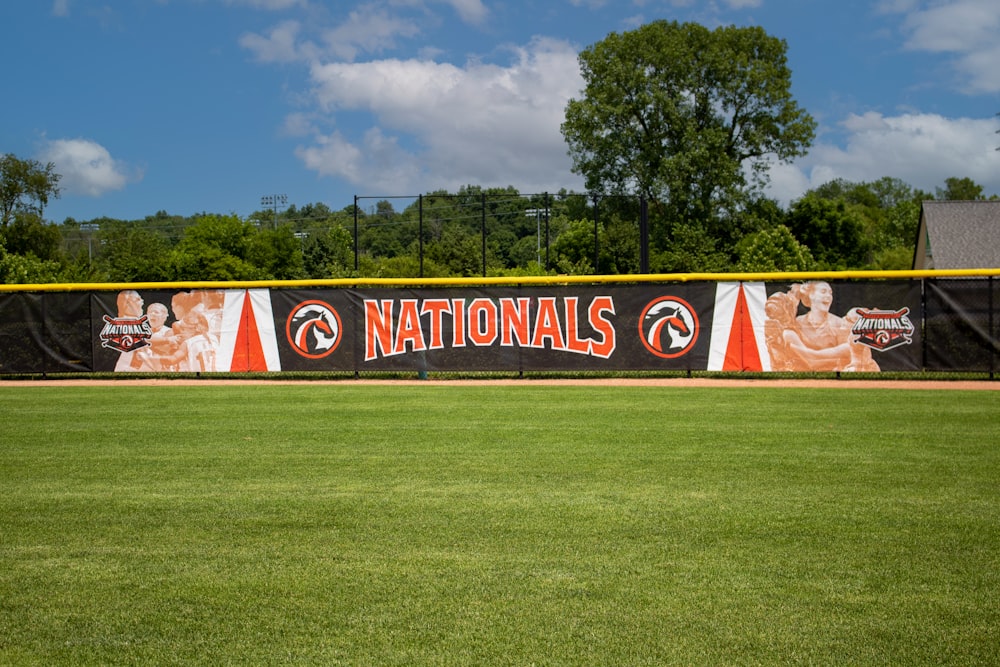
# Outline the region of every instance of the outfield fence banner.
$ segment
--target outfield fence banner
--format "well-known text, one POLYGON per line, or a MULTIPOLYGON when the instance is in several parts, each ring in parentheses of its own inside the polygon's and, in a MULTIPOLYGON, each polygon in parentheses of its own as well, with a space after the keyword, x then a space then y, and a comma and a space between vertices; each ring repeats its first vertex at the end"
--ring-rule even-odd
POLYGON ((915 280, 772 282, 705 282, 487 287, 168 289, 0 294, 0 373, 100 372, 176 373, 322 371, 723 371, 772 372, 993 371, 1000 350, 993 279, 915 280))

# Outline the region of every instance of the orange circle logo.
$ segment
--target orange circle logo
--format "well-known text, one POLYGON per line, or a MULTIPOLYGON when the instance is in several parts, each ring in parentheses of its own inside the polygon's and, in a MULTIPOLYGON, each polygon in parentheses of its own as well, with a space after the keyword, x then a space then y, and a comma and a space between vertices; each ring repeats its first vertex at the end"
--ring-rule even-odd
POLYGON ((318 359, 328 356, 338 347, 342 337, 342 325, 338 312, 324 301, 310 300, 298 304, 289 315, 286 324, 286 334, 288 342, 299 355, 311 359, 318 359))
POLYGON ((649 303, 643 310, 638 323, 640 337, 645 348, 654 355, 667 359, 680 357, 692 349, 698 337, 699 325, 697 316, 693 308, 685 300, 672 296, 663 296, 649 303))

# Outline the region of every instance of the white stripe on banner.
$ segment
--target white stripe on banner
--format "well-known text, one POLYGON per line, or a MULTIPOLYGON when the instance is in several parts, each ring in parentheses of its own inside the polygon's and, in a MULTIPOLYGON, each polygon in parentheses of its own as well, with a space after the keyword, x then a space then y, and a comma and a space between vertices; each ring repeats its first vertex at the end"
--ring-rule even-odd
POLYGON ((707 370, 712 371, 723 371, 724 364, 730 338, 732 334, 734 319, 739 292, 740 282, 719 282, 716 287, 716 293, 707 370))
POLYGON ((258 330, 259 339, 268 371, 281 371, 281 365, 270 294, 270 289, 253 289, 248 291, 258 330))
POLYGON ((217 360, 217 368, 222 371, 231 371, 236 342, 240 328, 242 309, 245 296, 245 290, 226 290, 224 296, 222 325, 217 360))
POLYGON ((743 283, 743 290, 755 337, 755 341, 763 371, 768 372, 772 370, 770 356, 767 348, 765 330, 765 322, 766 318, 765 305, 767 296, 765 285, 763 282, 743 283))

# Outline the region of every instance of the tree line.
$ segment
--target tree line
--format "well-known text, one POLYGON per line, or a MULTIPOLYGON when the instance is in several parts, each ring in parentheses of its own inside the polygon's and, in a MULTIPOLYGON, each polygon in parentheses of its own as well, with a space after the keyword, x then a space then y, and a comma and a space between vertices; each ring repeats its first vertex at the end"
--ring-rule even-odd
MULTIPOLYGON (((617 274, 640 273, 642 254, 640 228, 642 201, 638 197, 584 195, 569 193, 522 195, 514 189, 484 189, 469 185, 457 193, 437 192, 409 200, 398 211, 395 200, 383 199, 334 210, 322 203, 292 205, 283 211, 260 210, 247 217, 209 213, 181 217, 162 211, 138 220, 98 218, 80 222, 70 217, 58 224, 44 220, 36 204, 15 204, 0 226, 0 280, 6 283, 129 282, 192 280, 275 280, 365 277, 446 277, 617 274)), ((648 270, 654 273, 874 269, 910 269, 922 200, 984 199, 983 188, 967 178, 950 178, 932 194, 889 177, 870 182, 832 181, 807 193, 786 208, 769 199, 760 199, 725 237, 677 230, 666 240, 659 235, 664 222, 650 210, 648 270)))
POLYGON ((791 97, 791 74, 786 61, 787 44, 758 27, 723 26, 712 30, 698 24, 656 21, 624 33, 613 33, 580 53, 579 62, 585 85, 580 97, 569 101, 561 128, 576 172, 584 177, 587 193, 522 194, 513 188, 464 187, 454 193, 438 191, 407 199, 358 200, 339 210, 320 202, 239 216, 207 213, 183 217, 160 211, 141 220, 96 219, 46 222, 43 207, 59 194, 59 176, 52 166, 6 154, 0 161, 0 280, 7 282, 111 282, 201 280, 312 279, 347 277, 397 277, 565 275, 698 272, 902 269, 911 268, 922 200, 984 200, 983 188, 968 178, 952 177, 930 194, 890 176, 869 182, 830 181, 785 206, 765 195, 770 166, 806 154, 815 134, 816 121, 791 97))

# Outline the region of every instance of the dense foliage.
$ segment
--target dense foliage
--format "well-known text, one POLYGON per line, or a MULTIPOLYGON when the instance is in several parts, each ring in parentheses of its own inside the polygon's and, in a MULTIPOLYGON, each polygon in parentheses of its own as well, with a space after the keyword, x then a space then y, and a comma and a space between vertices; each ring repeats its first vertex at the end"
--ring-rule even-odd
MULTIPOLYGON (((488 190, 470 186, 457 193, 437 192, 406 200, 364 200, 336 211, 319 202, 278 211, 260 211, 246 217, 205 213, 184 217, 161 211, 140 220, 97 219, 51 223, 30 211, 17 212, 0 235, 0 280, 6 283, 115 282, 197 280, 314 279, 353 277, 403 277, 625 274, 640 272, 641 244, 640 228, 641 202, 637 197, 614 196, 594 197, 563 192, 555 195, 523 195, 511 188, 488 190)), ((673 229, 668 245, 657 244, 657 231, 667 223, 649 208, 649 270, 656 272, 701 271, 765 271, 911 268, 921 200, 949 198, 953 192, 982 194, 982 188, 967 179, 951 179, 934 194, 918 191, 897 179, 885 178, 870 183, 834 181, 810 191, 786 208, 762 198, 742 213, 737 232, 727 237, 714 236, 695 226, 673 229)))

